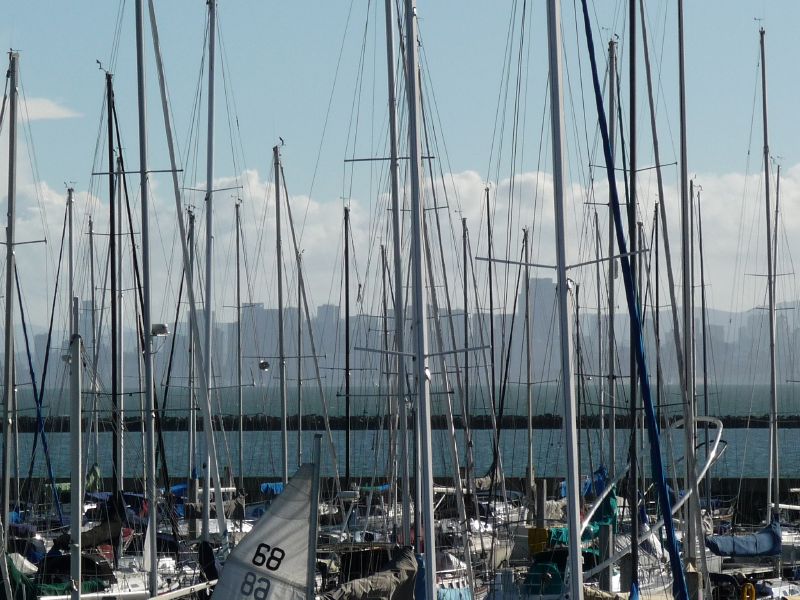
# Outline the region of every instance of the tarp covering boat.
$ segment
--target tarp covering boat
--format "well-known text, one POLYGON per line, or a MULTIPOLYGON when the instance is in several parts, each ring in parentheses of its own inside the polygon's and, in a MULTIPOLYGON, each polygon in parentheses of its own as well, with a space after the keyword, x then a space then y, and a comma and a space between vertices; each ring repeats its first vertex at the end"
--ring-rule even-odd
POLYGON ((714 535, 706 536, 706 545, 715 555, 730 557, 743 557, 776 556, 781 554, 781 528, 778 520, 774 519, 769 525, 756 533, 741 535, 714 535))
MULTIPOLYGON (((123 525, 122 520, 125 514, 124 502, 120 496, 115 499, 110 498, 99 511, 101 522, 91 529, 81 532, 81 544, 83 548, 93 548, 106 543, 116 543, 121 535, 123 525)), ((65 533, 54 540, 53 548, 67 552, 70 546, 70 533, 65 533)))
MULTIPOLYGON (((601 466, 595 470, 592 477, 584 477, 581 486, 581 493, 583 497, 591 497, 600 495, 607 485, 608 481, 608 472, 605 466, 601 466)), ((567 490, 566 487, 566 480, 559 483, 559 493, 561 498, 566 497, 567 490)))
POLYGON ((387 482, 387 484, 368 486, 360 486, 359 491, 363 494, 371 492, 376 493, 385 493, 391 491, 391 486, 387 482))
POLYGON ((417 567, 417 562, 413 550, 409 547, 398 547, 393 552, 392 560, 380 571, 372 575, 350 581, 327 593, 322 596, 322 600, 365 600, 378 597, 396 600, 413 600, 417 567))
MULTIPOLYGON (((12 599, 6 597, 4 586, 0 584, 0 600, 31 600, 41 596, 64 595, 71 593, 72 587, 70 581, 51 583, 35 582, 34 579, 25 574, 18 569, 10 557, 6 557, 12 593, 12 599)), ((107 588, 107 583, 100 579, 91 579, 87 577, 82 580, 81 592, 85 594, 99 592, 107 588)))
POLYGON ((185 497, 188 492, 188 484, 184 483, 179 483, 181 484, 176 484, 170 487, 170 493, 178 497, 185 497))
POLYGON ((309 528, 317 525, 311 523, 312 507, 318 500, 312 498, 314 486, 315 468, 313 464, 304 464, 295 474, 269 508, 227 558, 212 598, 223 600, 262 598, 274 598, 284 600, 306 600, 309 548, 309 528))
POLYGON ((266 482, 261 484, 260 491, 265 495, 269 497, 274 497, 280 495, 284 490, 284 484, 281 482, 266 482))

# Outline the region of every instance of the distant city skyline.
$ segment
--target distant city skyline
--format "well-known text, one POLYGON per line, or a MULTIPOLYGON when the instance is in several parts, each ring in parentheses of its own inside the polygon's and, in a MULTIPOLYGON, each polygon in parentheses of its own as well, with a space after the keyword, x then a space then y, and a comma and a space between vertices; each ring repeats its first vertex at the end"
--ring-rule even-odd
MULTIPOLYGON (((711 386, 739 383, 767 384, 769 370, 765 310, 755 310, 737 314, 711 310, 708 316, 708 379, 711 386)), ((243 310, 243 384, 247 387, 277 387, 278 366, 277 328, 278 311, 256 303, 243 310), (260 369, 261 360, 269 362, 269 369, 260 369)), ((556 382, 559 377, 557 324, 554 320, 554 281, 544 278, 531 279, 533 382, 556 382)), ((344 390, 344 306, 321 305, 311 319, 324 387, 344 390)), ((375 317, 357 313, 351 317, 351 380, 356 387, 386 385, 381 355, 358 348, 383 348, 383 330, 372 327, 375 317)), ((500 313, 495 317, 497 382, 524 385, 524 297, 519 298, 516 316, 500 313), (508 340, 513 318, 514 333, 509 352, 508 340)), ((607 386, 607 346, 608 314, 602 310, 599 342, 597 311, 583 311, 580 324, 582 379, 607 386), (603 351, 602 364, 598 365, 598 347, 603 351)), ((170 388, 185 388, 188 382, 190 353, 187 320, 182 319, 178 327, 156 345, 155 363, 157 384, 164 386, 173 342, 177 350, 172 357, 170 388)), ((223 321, 214 323, 214 388, 236 386, 236 322, 223 321)), ((453 317, 454 331, 451 339, 447 315, 441 315, 445 343, 444 352, 488 345, 489 325, 486 311, 471 315, 469 343, 464 343, 461 308, 453 317)), ((800 349, 800 328, 791 329, 785 311, 778 312, 778 362, 779 384, 799 379, 794 359, 800 349)), ((660 317, 661 353, 663 384, 675 386, 679 383, 669 311, 662 309, 660 317)), ((297 307, 286 307, 284 321, 286 340, 286 371, 292 396, 298 383, 297 338, 297 307)), ((615 321, 617 355, 615 373, 622 390, 628 379, 628 318, 625 306, 618 306, 615 321)), ((125 348, 123 366, 126 393, 138 392, 140 372, 134 330, 124 331, 125 348)), ((317 389, 306 319, 302 319, 302 385, 317 389)), ((66 341, 55 338, 51 351, 48 389, 58 384, 66 341)), ((111 384, 107 331, 99 346, 98 383, 103 390, 111 384)), ((645 337, 652 378, 657 377, 653 313, 647 314, 645 324, 645 337)), ((36 332, 32 338, 34 367, 40 379, 48 334, 36 332)), ((485 385, 488 353, 470 353, 474 384, 485 385)), ((698 307, 695 320, 697 340, 697 381, 703 381, 701 318, 698 307)), ((88 364, 93 356, 90 320, 83 319, 81 328, 88 364)), ((29 385, 25 348, 17 351, 19 385, 29 385)), ((456 360, 463 367, 463 352, 448 355, 449 385, 455 389, 456 360)), ((444 385, 437 364, 434 372, 436 385, 444 385)), ((390 313, 389 344, 394 343, 390 313)), ((91 379, 83 380, 87 390, 91 379)))

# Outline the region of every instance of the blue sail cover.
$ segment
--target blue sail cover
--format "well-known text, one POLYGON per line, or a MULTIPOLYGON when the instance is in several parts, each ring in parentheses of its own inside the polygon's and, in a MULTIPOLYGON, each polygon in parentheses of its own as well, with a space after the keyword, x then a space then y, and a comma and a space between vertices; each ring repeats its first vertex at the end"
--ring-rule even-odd
POLYGON ((737 557, 777 556, 781 554, 781 529, 778 520, 774 519, 768 526, 753 534, 739 535, 714 535, 706 536, 706 547, 718 556, 737 557))
POLYGON ((266 495, 270 497, 274 497, 280 495, 284 490, 284 484, 281 482, 267 482, 261 484, 260 489, 262 494, 266 495))
MULTIPOLYGON (((608 482, 608 472, 605 466, 601 466, 593 472, 593 477, 584 477, 581 487, 581 493, 583 497, 598 496, 603 492, 608 482)), ((561 498, 566 497, 567 492, 566 481, 561 481, 559 485, 559 493, 561 498)))

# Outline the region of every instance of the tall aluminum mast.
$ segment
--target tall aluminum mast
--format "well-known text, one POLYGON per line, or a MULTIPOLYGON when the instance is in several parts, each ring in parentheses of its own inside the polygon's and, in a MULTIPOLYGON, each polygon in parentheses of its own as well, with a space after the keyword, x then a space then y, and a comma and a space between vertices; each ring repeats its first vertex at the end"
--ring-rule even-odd
MULTIPOLYGON (((575 388, 569 306, 569 285, 566 274, 566 260, 564 214, 564 193, 566 186, 563 110, 560 0, 548 0, 547 11, 552 146, 557 272, 557 296, 561 350, 562 389, 564 404, 564 422, 567 451, 567 471, 566 475, 568 527, 573 532, 580 531, 579 464, 577 445, 575 388)), ((583 600, 582 558, 580 536, 571 534, 569 542, 569 581, 570 597, 574 600, 583 600)))
MULTIPOLYGON (((14 342, 13 313, 15 292, 14 279, 14 260, 16 193, 17 114, 18 92, 18 68, 19 54, 11 51, 9 69, 9 128, 8 195, 6 241, 5 321, 4 362, 4 375, 3 380, 4 392, 3 445, 2 486, 2 512, 5 540, 9 539, 9 524, 8 519, 11 488, 10 482, 11 464, 11 455, 10 438, 12 421, 16 421, 16 405, 14 389, 14 342)), ((0 556, 5 561, 5 550, 0 556)))
MULTIPOLYGON (((208 94, 206 184, 205 198, 206 202, 205 300, 204 305, 205 318, 204 327, 205 344, 204 369, 207 398, 210 398, 213 385, 212 362, 213 279, 213 244, 214 240, 213 219, 214 138, 215 62, 216 6, 216 0, 208 0, 209 26, 208 55, 208 94)), ((211 478, 209 460, 210 449, 206 446, 203 492, 203 539, 207 541, 209 534, 209 514, 211 478)), ((213 422, 205 426, 213 430, 213 422)))
POLYGON ((763 147, 766 224, 766 243, 767 247, 769 327, 770 361, 770 439, 769 446, 770 468, 770 476, 768 480, 768 491, 767 524, 771 519, 773 514, 777 513, 779 498, 779 453, 777 433, 777 413, 778 409, 776 363, 776 313, 774 252, 772 239, 773 233, 771 223, 771 208, 769 162, 769 150, 765 43, 765 30, 760 28, 760 39, 762 94, 763 147))
MULTIPOLYGON (((608 269, 608 381, 609 428, 608 468, 611 479, 616 478, 616 386, 615 363, 615 281, 616 259, 610 258, 608 269)), ((615 156, 616 120, 616 98, 617 86, 616 63, 616 42, 611 40, 608 47, 609 63, 609 136, 612 160, 615 156)), ((614 223, 611 204, 609 200, 609 250, 609 258, 614 256, 615 239, 614 223)))
POLYGON ((404 352, 404 295, 401 244, 401 237, 398 172, 398 151, 397 102, 395 90, 393 16, 393 0, 385 0, 389 120, 392 229, 394 268, 394 310, 396 365, 396 387, 395 392, 399 408, 400 432, 399 442, 400 446, 400 463, 402 503, 402 531, 404 540, 410 540, 410 477, 408 455, 408 433, 405 389, 406 385, 404 352))
POLYGON ((236 230, 235 234, 236 246, 236 307, 237 323, 236 328, 237 350, 236 362, 237 368, 237 389, 239 418, 238 439, 238 465, 239 483, 240 489, 244 490, 244 475, 243 402, 242 373, 242 352, 241 277, 240 266, 241 242, 240 238, 241 230, 240 212, 241 204, 238 200, 235 206, 235 224, 236 230))
POLYGON ((424 210, 421 192, 421 150, 419 132, 419 115, 418 58, 416 12, 416 0, 405 0, 406 46, 406 87, 407 91, 410 165, 412 257, 413 319, 412 325, 415 339, 415 374, 417 419, 419 430, 421 478, 417 482, 417 486, 421 491, 422 505, 417 507, 418 515, 423 518, 425 549, 425 585, 427 598, 436 598, 436 546, 434 522, 432 451, 430 408, 429 371, 427 367, 427 308, 425 298, 425 291, 422 242, 424 210))
POLYGON ((345 346, 344 350, 345 358, 344 376, 345 380, 345 488, 349 490, 351 485, 351 398, 350 331, 351 327, 350 322, 351 317, 350 296, 350 259, 349 255, 350 239, 350 218, 349 207, 345 206, 343 228, 344 248, 343 257, 345 308, 345 346))
POLYGON ((275 203, 276 225, 276 252, 277 274, 278 308, 279 368, 280 393, 281 401, 281 438, 282 480, 285 485, 288 481, 288 447, 287 418, 288 408, 287 401, 286 368, 283 319, 284 315, 282 259, 281 220, 280 206, 281 202, 281 173, 279 147, 275 146, 273 150, 273 157, 275 176, 275 203))
MULTIPOLYGON (((81 380, 82 370, 81 351, 82 341, 79 332, 79 302, 77 297, 70 297, 70 318, 71 323, 70 340, 70 390, 71 408, 70 412, 71 478, 71 491, 73 500, 71 504, 70 548, 70 576, 72 585, 71 600, 80 600, 82 583, 81 564, 81 525, 83 514, 83 502, 77 500, 84 497, 84 489, 82 453, 82 401, 81 380)), ((72 236, 70 236, 70 254, 73 254, 72 236)), ((69 286, 72 290, 73 282, 71 278, 69 286)), ((73 196, 70 192, 70 203, 73 196)))
POLYGON ((151 300, 149 229, 149 183, 146 120, 145 72, 144 55, 144 27, 143 0, 135 0, 138 109, 139 162, 141 211, 142 243, 142 265, 143 287, 142 310, 143 329, 145 346, 143 351, 145 382, 145 416, 146 438, 145 466, 147 487, 147 497, 150 508, 148 515, 149 545, 149 553, 152 558, 149 576, 149 593, 151 598, 158 594, 157 553, 157 506, 155 428, 155 402, 154 387, 151 300))

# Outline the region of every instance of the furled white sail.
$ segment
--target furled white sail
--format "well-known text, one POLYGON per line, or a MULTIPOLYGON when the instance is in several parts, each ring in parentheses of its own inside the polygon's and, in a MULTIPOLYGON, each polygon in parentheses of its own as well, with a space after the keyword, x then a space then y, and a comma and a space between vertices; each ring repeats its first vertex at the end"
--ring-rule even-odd
POLYGON ((228 600, 305 600, 307 596, 307 587, 309 564, 309 532, 316 524, 312 523, 313 507, 316 503, 314 482, 316 474, 314 464, 304 464, 295 474, 282 492, 228 557, 212 598, 228 600))

